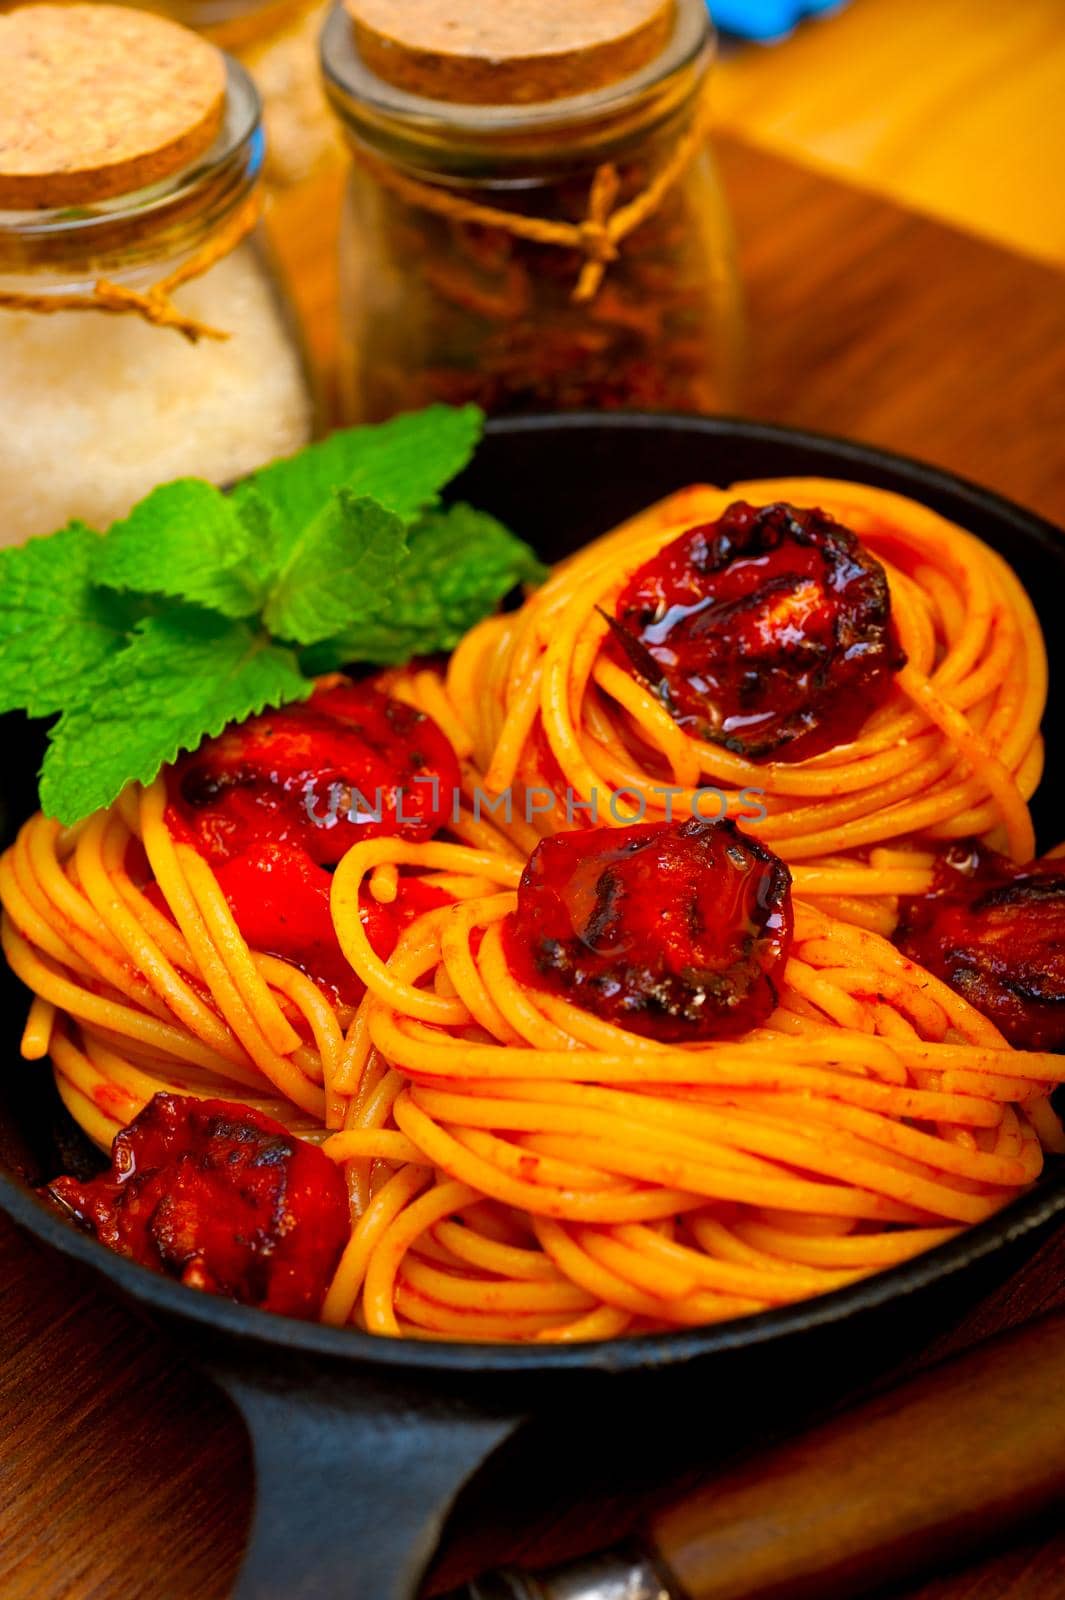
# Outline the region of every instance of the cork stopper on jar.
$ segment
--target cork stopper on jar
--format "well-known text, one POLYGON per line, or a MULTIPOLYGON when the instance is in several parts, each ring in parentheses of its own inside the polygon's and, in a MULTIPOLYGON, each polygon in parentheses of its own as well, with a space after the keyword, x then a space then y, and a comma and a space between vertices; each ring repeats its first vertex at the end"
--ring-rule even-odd
POLYGON ((365 66, 388 82, 411 93, 457 103, 505 105, 531 104, 599 90, 643 68, 662 52, 673 30, 675 0, 601 0, 583 6, 576 0, 522 0, 521 4, 481 0, 345 0, 365 66))
POLYGON ((223 121, 226 93, 226 60, 217 48, 186 29, 155 14, 94 0, 90 3, 26 5, 0 16, 0 208, 19 210, 81 205, 103 200, 158 182, 193 162, 211 146, 223 121))

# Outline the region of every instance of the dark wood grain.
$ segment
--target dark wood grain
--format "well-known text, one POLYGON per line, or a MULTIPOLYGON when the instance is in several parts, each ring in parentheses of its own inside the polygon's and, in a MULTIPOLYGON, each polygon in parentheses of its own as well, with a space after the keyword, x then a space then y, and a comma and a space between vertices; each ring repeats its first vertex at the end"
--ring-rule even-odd
POLYGON ((909 453, 980 481, 1061 524, 1065 516, 1065 275, 836 181, 732 142, 721 142, 718 157, 737 223, 742 271, 748 291, 751 333, 744 411, 758 417, 841 434, 909 453))
POLYGON ((229 1591, 247 1524, 250 1504, 250 1458, 243 1428, 226 1400, 123 1304, 99 1291, 92 1275, 54 1256, 19 1234, 5 1219, 0 1227, 0 1351, 0 1592, 6 1600, 62 1600, 87 1597, 221 1597, 229 1591))
MULTIPOLYGON (((735 215, 752 328, 744 409, 750 415, 844 433, 915 454, 984 482, 1062 523, 1065 514, 1065 277, 854 189, 733 142, 720 142, 719 157, 735 215)), ((0 1454, 0 1594, 7 1600, 215 1600, 227 1594, 246 1530, 250 1492, 249 1459, 241 1426, 225 1401, 162 1339, 82 1274, 0 1223, 0 1401, 4 1439, 0 1454)), ((436 1570, 434 1589, 506 1557, 539 1563, 615 1539, 679 1487, 666 1439, 625 1482, 588 1481, 577 1501, 541 1478, 520 1494, 487 1484, 465 1500, 436 1570)), ((327 376, 335 338, 332 268, 339 175, 330 173, 311 191, 289 196, 271 219, 281 254, 297 281, 313 355, 327 376)), ((896 1592, 896 1600, 1059 1600, 1065 1592, 1065 1534, 1046 1526, 1002 1553, 973 1564, 971 1550, 958 1550, 955 1572, 896 1592)), ((946 1354, 1065 1302, 1065 1237, 1058 1238, 924 1354, 946 1354)))

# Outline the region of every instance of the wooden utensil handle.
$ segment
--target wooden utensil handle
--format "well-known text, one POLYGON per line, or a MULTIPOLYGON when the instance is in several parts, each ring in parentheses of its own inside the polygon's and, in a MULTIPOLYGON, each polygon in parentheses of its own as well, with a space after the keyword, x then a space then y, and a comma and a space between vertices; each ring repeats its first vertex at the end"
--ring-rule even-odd
POLYGON ((650 1528, 657 1557, 687 1600, 843 1600, 914 1569, 950 1549, 971 1547, 989 1534, 1038 1512, 1065 1494, 1065 1315, 1056 1315, 985 1344, 716 1479, 656 1518, 650 1528))

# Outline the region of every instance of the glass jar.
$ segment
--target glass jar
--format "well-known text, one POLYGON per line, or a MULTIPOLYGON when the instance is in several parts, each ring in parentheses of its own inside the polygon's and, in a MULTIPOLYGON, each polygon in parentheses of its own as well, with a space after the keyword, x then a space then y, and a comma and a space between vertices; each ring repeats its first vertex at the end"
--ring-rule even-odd
POLYGON ((640 71, 587 93, 531 103, 473 104, 424 97, 383 79, 367 65, 346 10, 337 4, 323 29, 322 57, 327 93, 343 124, 353 156, 340 244, 341 341, 339 389, 346 418, 374 420, 436 400, 477 402, 493 414, 550 409, 640 408, 704 412, 733 407, 741 345, 740 301, 725 203, 702 131, 705 81, 714 43, 704 0, 677 0, 669 42, 640 71), (640 225, 621 238, 591 297, 574 297, 588 257, 581 244, 539 241, 511 229, 509 218, 584 225, 616 172, 606 219, 664 179, 662 192, 640 225), (506 215, 483 219, 470 206, 506 215))
MULTIPOLYGON (((251 73, 262 100, 267 142, 264 176, 267 184, 281 190, 307 179, 329 162, 341 159, 340 141, 323 93, 318 65, 317 41, 326 9, 326 0, 150 0, 150 8, 204 34, 221 48, 238 57, 251 73)), ((141 6, 147 0, 129 0, 141 6)))
POLYGON ((142 293, 216 245, 254 202, 264 154, 258 96, 244 68, 227 58, 227 87, 221 129, 201 158, 147 187, 92 203, 0 213, 0 309, 0 544, 55 530, 73 516, 102 527, 123 514, 156 483, 191 474, 223 484, 309 441, 316 419, 313 388, 294 317, 258 230, 250 232, 171 294, 177 311, 227 335, 190 341, 172 327, 151 325, 137 314, 111 314, 95 309, 47 309, 72 297, 91 297, 99 279, 142 293), (14 297, 32 297, 34 309, 11 308, 14 297))

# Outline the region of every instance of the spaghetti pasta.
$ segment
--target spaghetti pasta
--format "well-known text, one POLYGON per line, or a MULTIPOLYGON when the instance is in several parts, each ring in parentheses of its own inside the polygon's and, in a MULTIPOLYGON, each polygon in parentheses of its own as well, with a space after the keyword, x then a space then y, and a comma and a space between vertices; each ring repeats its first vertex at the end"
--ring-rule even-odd
POLYGON ((1040 723, 1046 692, 1046 663, 1037 618, 1015 575, 989 547, 921 505, 886 491, 843 481, 785 479, 740 483, 726 490, 697 486, 677 492, 558 565, 549 581, 513 615, 488 619, 460 644, 447 669, 447 693, 469 736, 486 792, 554 791, 554 804, 533 819, 542 834, 581 825, 592 805, 601 826, 683 816, 710 804, 735 817, 792 865, 800 894, 832 900, 836 914, 890 931, 895 896, 929 886, 929 845, 980 834, 1021 862, 1033 856, 1034 841, 1027 804, 1042 771, 1040 723), (736 499, 818 506, 852 531, 886 569, 894 618, 907 659, 886 701, 871 713, 855 739, 802 760, 754 759, 685 732, 650 688, 610 657, 608 614, 630 575, 685 529, 715 520, 736 499))

